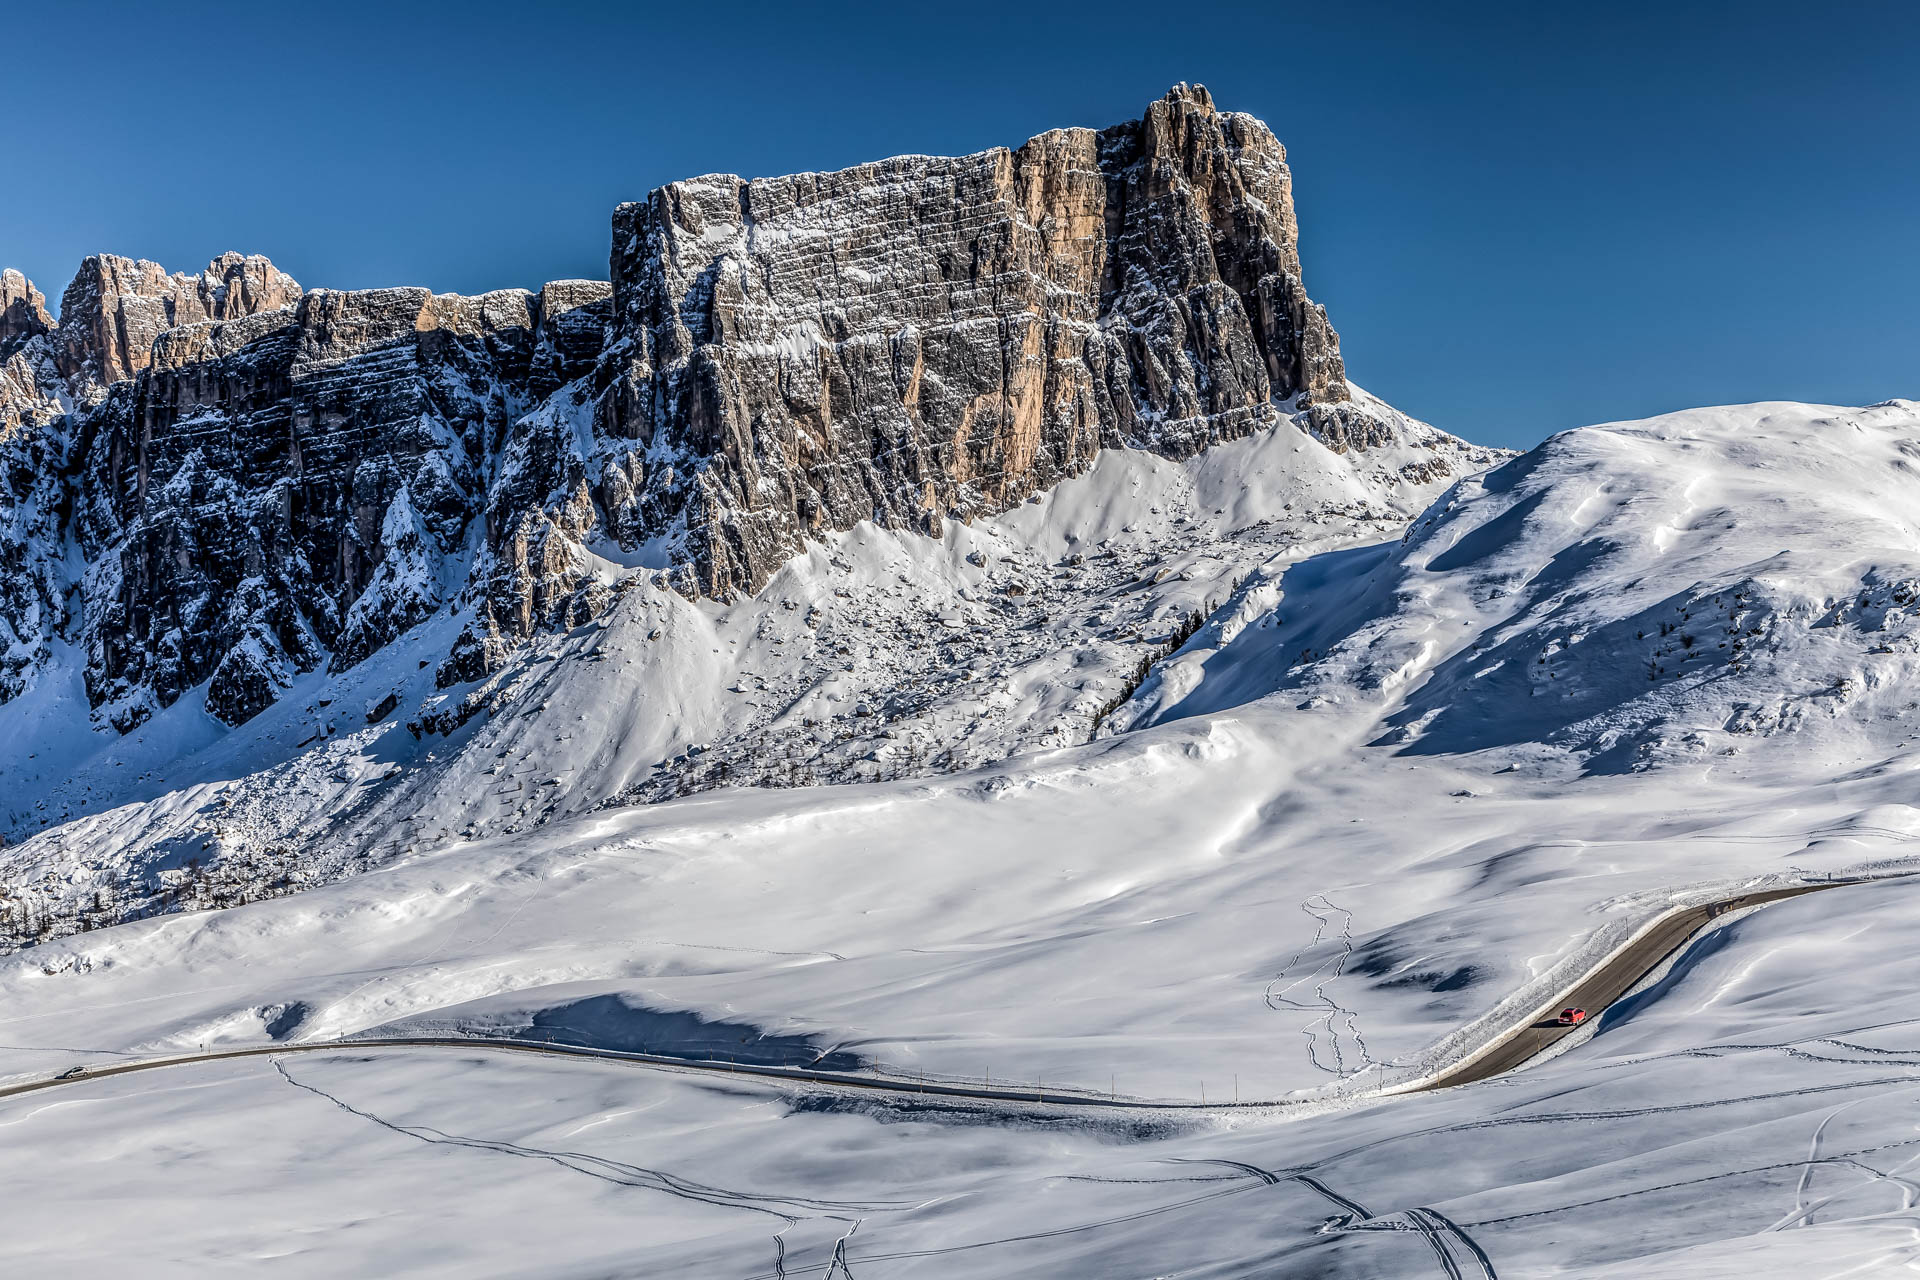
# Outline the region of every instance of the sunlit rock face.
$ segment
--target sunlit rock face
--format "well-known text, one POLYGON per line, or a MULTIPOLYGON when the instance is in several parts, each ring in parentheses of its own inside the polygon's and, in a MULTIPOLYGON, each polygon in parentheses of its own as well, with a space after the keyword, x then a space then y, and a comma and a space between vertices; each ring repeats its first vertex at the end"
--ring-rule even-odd
POLYGON ((1179 457, 1279 422, 1284 408, 1337 405, 1348 397, 1336 334, 1302 285, 1286 152, 1261 122, 1216 110, 1204 88, 1178 87, 1139 120, 1104 130, 1068 129, 960 159, 908 156, 838 172, 749 181, 721 175, 672 184, 614 214, 614 324, 596 422, 604 439, 631 441, 633 464, 596 493, 618 538, 631 542, 679 527, 682 578, 689 589, 714 596, 754 590, 812 534, 871 519, 936 532, 942 519, 1002 510, 1084 468, 1101 448, 1128 444, 1179 457))
POLYGON ((127 379, 149 365, 154 341, 172 327, 211 320, 232 320, 289 306, 301 299, 302 287, 263 256, 228 253, 214 260, 199 276, 168 272, 157 263, 104 254, 87 257, 62 297, 58 350, 61 371, 80 400, 96 401, 113 383, 127 379))

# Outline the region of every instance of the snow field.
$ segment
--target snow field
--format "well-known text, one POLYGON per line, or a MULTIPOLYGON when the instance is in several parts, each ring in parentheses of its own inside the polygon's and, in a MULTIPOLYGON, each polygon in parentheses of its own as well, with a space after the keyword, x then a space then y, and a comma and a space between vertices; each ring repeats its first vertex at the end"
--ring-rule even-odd
MULTIPOLYGON (((1910 935, 1919 889, 1901 881, 1834 889, 1718 925, 1570 1051, 1503 1080, 1428 1096, 1361 1097, 1456 1054, 1667 907, 1749 887, 1914 865, 1912 714, 1915 406, 1857 409, 1763 404, 1566 433, 1517 463, 1456 486, 1397 543, 1274 555, 1118 717, 1133 730, 935 776, 803 790, 714 789, 656 806, 602 808, 663 745, 619 747, 621 705, 594 677, 656 626, 693 668, 735 638, 714 615, 629 616, 566 644, 609 648, 561 680, 537 662, 512 675, 561 716, 599 713, 586 738, 537 757, 544 777, 586 759, 538 826, 440 841, 478 796, 487 758, 524 760, 554 720, 475 720, 449 743, 446 792, 420 782, 419 840, 384 866, 271 901, 72 936, 0 960, 0 1072, 35 1077, 102 1056, 313 1040, 400 1026, 635 1011, 633 1034, 669 1023, 847 1056, 895 1075, 1034 1080, 1166 1100, 1315 1097, 1339 1105, 1152 1132, 838 1102, 570 1062, 451 1067, 445 1054, 296 1055, 282 1063, 186 1068, 179 1077, 235 1092, 335 1152, 322 1168, 291 1168, 275 1144, 217 1140, 204 1185, 258 1198, 266 1221, 326 1221, 325 1240, 283 1265, 315 1272, 398 1248, 402 1269, 596 1274, 637 1260, 693 1273, 1422 1275, 1494 1265, 1500 1275, 1637 1275, 1887 1273, 1916 1261, 1910 935), (621 1231, 598 1216, 626 1198, 674 1195, 560 1168, 557 1151, 726 1188, 732 1197, 621 1231), (356 1196, 367 1128, 399 1150, 393 1204, 430 1186, 440 1215, 405 1248, 356 1196), (539 1264, 493 1241, 528 1155, 435 1139, 425 1131, 516 1146, 578 1192, 539 1184, 539 1264), (788 1261, 740 1192, 894 1207, 800 1213, 788 1261)), ((89 1085, 1 1109, 27 1136, 0 1154, 0 1180, 29 1205, 76 1175, 35 1182, 24 1153, 57 1147, 106 1166, 119 1196, 182 1172, 104 1156, 130 1135, 180 1132, 152 1087, 172 1072, 89 1085)), ((1050 564, 1125 485, 1097 471, 1002 525, 1050 564)), ((978 572, 958 531, 932 560, 900 568, 894 536, 863 530, 820 554, 830 576, 978 572)), ((185 1235, 181 1267, 266 1245, 185 1235)), ((56 1259, 81 1246, 38 1236, 56 1259)))

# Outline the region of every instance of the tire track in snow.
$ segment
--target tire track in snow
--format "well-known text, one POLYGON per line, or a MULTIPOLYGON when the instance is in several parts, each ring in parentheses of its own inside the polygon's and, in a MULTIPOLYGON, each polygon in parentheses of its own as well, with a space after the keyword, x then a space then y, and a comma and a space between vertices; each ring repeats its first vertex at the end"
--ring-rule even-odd
POLYGON ((1500 1116, 1483 1120, 1462 1122, 1389 1135, 1322 1157, 1307 1169, 1322 1169, 1335 1162, 1404 1141, 1511 1126, 1636 1119, 1654 1115, 1673 1114, 1748 1103, 1800 1099, 1811 1095, 1890 1085, 1914 1085, 1917 1081, 1913 1075, 1872 1078, 1691 1102, 1605 1110, 1500 1116))
POLYGON ((1346 1211, 1354 1222, 1370 1220, 1374 1217, 1373 1213, 1357 1202, 1333 1190, 1322 1181, 1308 1174, 1302 1173, 1293 1175, 1293 1180, 1310 1189, 1346 1211))
POLYGON ((1449 1280, 1463 1280, 1462 1274, 1447 1248, 1441 1231, 1436 1225, 1429 1221, 1421 1209, 1416 1208, 1406 1211, 1406 1218, 1421 1235, 1432 1250, 1449 1280))
POLYGON ((1199 1164, 1216 1165, 1232 1169, 1256 1178, 1268 1185, 1274 1185, 1283 1180, 1281 1175, 1248 1163, 1223 1159, 1183 1159, 1171 1161, 1180 1164, 1199 1164))
MULTIPOLYGON (((1870 1100, 1864 1098, 1841 1104, 1828 1111, 1821 1119, 1810 1138, 1807 1156, 1795 1188, 1794 1210, 1767 1228, 1768 1233, 1803 1225, 1811 1226, 1814 1214, 1845 1195, 1846 1191, 1822 1197, 1808 1204, 1815 1168, 1823 1162, 1819 1153, 1822 1140, 1830 1123, 1843 1112, 1870 1100)), ((1920 1200, 1920 1187, 1890 1171, 1884 1172, 1856 1162, 1847 1162, 1874 1175, 1876 1181, 1885 1180, 1901 1188, 1905 1208, 1910 1209, 1920 1200)))
POLYGON ((855 1280, 845 1255, 847 1242, 858 1229, 862 1220, 856 1219, 848 1229, 837 1239, 823 1280, 834 1280, 837 1272, 845 1280, 855 1280))
MULTIPOLYGON (((1605 1196, 1548 1209, 1482 1219, 1466 1225, 1478 1227, 1503 1224, 1552 1215, 1661 1192, 1696 1186, 1726 1179, 1804 1168, 1808 1161, 1801 1159, 1726 1171, 1605 1196)), ((1863 1148, 1833 1156, 1821 1157, 1810 1163, 1838 1165, 1860 1169, 1879 1178, 1888 1178, 1883 1172, 1864 1164, 1858 1157, 1920 1146, 1920 1137, 1863 1148)))
POLYGON ((1408 1211, 1412 1214, 1420 1215, 1431 1223, 1437 1232, 1443 1233, 1456 1241, 1469 1252, 1480 1269, 1484 1280, 1498 1280, 1497 1274, 1490 1258, 1478 1243, 1461 1227, 1439 1211, 1428 1207, 1421 1207, 1408 1211))
MULTIPOLYGON (((877 1253, 862 1257, 863 1264, 938 1257, 998 1246, 1059 1238, 1097 1229, 1145 1220, 1187 1208, 1205 1202, 1242 1194, 1265 1184, 1243 1182, 1238 1185, 1163 1205, 1093 1221, 1056 1228, 933 1248, 877 1253)), ((822 1269, 817 1265, 797 1269, 789 1275, 808 1274, 822 1269)), ((781 1280, 772 1273, 761 1273, 746 1280, 781 1280)), ((840 1254, 840 1267, 845 1268, 844 1254, 840 1254)), ((851 1271, 845 1269, 845 1275, 851 1277, 851 1271)))

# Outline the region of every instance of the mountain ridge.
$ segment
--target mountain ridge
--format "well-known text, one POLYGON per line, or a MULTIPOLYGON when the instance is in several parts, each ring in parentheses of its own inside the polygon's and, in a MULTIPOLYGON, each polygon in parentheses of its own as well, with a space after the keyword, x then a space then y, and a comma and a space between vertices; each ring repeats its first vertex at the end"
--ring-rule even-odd
POLYGON ((1268 563, 1393 534, 1452 480, 1503 458, 1409 418, 1346 382, 1336 334, 1301 282, 1285 151, 1265 126, 1181 85, 1132 123, 1059 132, 962 158, 903 157, 819 175, 690 178, 616 210, 612 277, 460 297, 413 287, 346 291, 304 287, 262 257, 227 253, 196 274, 105 256, 87 260, 55 321, 25 277, 6 275, 0 392, 0 729, 26 745, 0 769, 8 884, 66 866, 69 886, 30 915, 96 922, 335 877, 462 834, 527 829, 560 816, 732 786, 792 786, 945 773, 1086 739, 1242 580, 1268 563))
MULTIPOLYGON (((829 174, 685 180, 615 210, 612 284, 576 280, 467 298, 415 289, 308 291, 263 257, 226 253, 196 276, 105 254, 84 261, 55 323, 24 276, 7 275, 0 333, 0 416, 13 510, 73 514, 0 534, 13 589, 0 619, 13 634, 0 702, 16 696, 56 635, 87 649, 87 696, 98 721, 124 733, 203 683, 215 719, 241 725, 314 667, 352 665, 443 606, 467 617, 436 670, 441 688, 485 681, 533 634, 596 617, 620 571, 649 571, 688 598, 750 596, 811 540, 866 520, 925 533, 1007 509, 1087 468, 1103 448, 1140 447, 1175 458, 1293 420, 1337 453, 1386 447, 1404 436, 1397 418, 1349 395, 1335 332, 1302 287, 1285 150, 1259 121, 1216 110, 1205 88, 1180 85, 1129 125, 1043 133, 1023 146, 950 159, 906 156, 829 174), (53 546, 69 534, 87 569, 75 576, 53 546)), ((1443 449, 1422 469, 1421 484, 1458 470, 1443 449)))

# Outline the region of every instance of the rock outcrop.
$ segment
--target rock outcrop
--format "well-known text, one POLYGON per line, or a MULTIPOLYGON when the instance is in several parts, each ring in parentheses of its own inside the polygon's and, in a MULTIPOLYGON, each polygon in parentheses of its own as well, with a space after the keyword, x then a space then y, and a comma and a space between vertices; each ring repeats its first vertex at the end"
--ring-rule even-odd
POLYGON ((0 271, 0 704, 18 695, 50 654, 50 647, 64 620, 66 591, 62 518, 68 490, 64 472, 66 449, 64 385, 56 366, 50 335, 55 325, 40 291, 17 270, 0 271))
POLYGON ((89 696, 123 730, 209 678, 208 711, 229 723, 241 723, 271 702, 296 674, 322 665, 350 667, 424 618, 461 584, 444 580, 485 500, 489 473, 510 424, 527 411, 536 358, 551 377, 583 372, 578 356, 541 345, 539 295, 513 289, 469 298, 416 289, 308 292, 295 306, 172 328, 155 339, 142 372, 118 384, 85 416, 74 526, 89 557, 84 630, 89 696))
POLYGON ((48 421, 64 413, 64 382, 59 376, 50 346, 43 336, 37 335, 0 350, 0 440, 32 424, 48 421))
POLYGON ((46 337, 54 328, 54 321, 45 308, 45 297, 21 272, 9 269, 0 272, 0 440, 31 423, 43 421, 62 413, 64 385, 53 359, 53 349, 46 337))
MULTIPOLYGON (((63 474, 66 439, 58 417, 40 414, 11 429, 0 412, 0 703, 10 701, 25 689, 33 673, 48 660, 52 644, 65 620, 67 591, 61 505, 67 491, 63 474)), ((0 411, 6 410, 10 370, 28 357, 19 352, 0 365, 0 411)))
POLYGON ((607 281, 569 280, 546 283, 540 291, 537 310, 540 327, 529 388, 531 395, 543 399, 593 367, 605 345, 612 314, 611 286, 607 281))
POLYGON ((49 332, 54 323, 45 306, 45 298, 23 274, 13 269, 0 270, 0 355, 30 338, 49 332))
POLYGON ((200 275, 169 274, 159 264, 103 254, 86 258, 62 298, 58 346, 61 370, 79 399, 90 402, 99 399, 113 383, 127 379, 147 367, 154 341, 169 329, 198 322, 232 320, 288 306, 301 299, 301 286, 264 257, 228 253, 214 260, 200 275))

